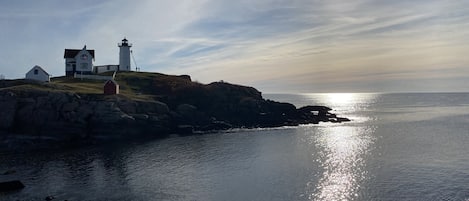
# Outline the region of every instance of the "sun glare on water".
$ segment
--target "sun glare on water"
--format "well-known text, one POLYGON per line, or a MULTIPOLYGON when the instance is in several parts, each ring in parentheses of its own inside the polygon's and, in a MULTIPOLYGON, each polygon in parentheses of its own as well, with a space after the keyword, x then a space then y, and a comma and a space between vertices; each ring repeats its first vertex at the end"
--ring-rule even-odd
POLYGON ((361 112, 366 111, 368 107, 380 97, 380 94, 372 93, 314 93, 310 94, 304 94, 305 97, 311 101, 310 104, 314 104, 327 106, 333 109, 333 113, 340 115, 346 116, 354 120, 365 121, 368 119, 360 119, 361 117, 354 116, 357 112, 361 112))
POLYGON ((324 170, 318 184, 315 187, 314 193, 310 194, 309 200, 352 200, 357 198, 362 182, 369 178, 364 167, 366 166, 364 158, 369 152, 372 146, 374 139, 371 135, 374 128, 364 127, 333 126, 335 127, 323 127, 315 138, 314 142, 315 146, 320 147, 322 151, 319 152, 321 164, 324 170))
POLYGON ((366 111, 370 104, 378 98, 380 94, 362 93, 324 93, 320 94, 306 94, 313 104, 324 105, 331 107, 334 113, 353 119, 354 124, 348 124, 326 125, 318 127, 310 137, 311 146, 317 147, 320 162, 322 169, 318 184, 317 182, 312 189, 309 194, 309 200, 353 200, 359 197, 361 185, 371 176, 366 173, 366 164, 364 159, 370 152, 373 148, 374 139, 373 134, 374 130, 373 126, 364 125, 359 122, 369 121, 358 114, 361 112, 366 111))
POLYGON ((323 94, 325 100, 330 103, 334 105, 339 105, 350 104, 354 103, 359 96, 359 94, 353 93, 329 93, 327 94, 323 94))

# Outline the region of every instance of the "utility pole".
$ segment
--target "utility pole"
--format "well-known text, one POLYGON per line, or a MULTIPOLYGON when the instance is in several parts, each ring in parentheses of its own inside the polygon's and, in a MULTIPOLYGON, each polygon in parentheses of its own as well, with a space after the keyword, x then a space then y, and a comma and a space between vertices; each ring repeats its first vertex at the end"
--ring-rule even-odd
POLYGON ((137 63, 134 57, 133 50, 130 51, 130 52, 135 65, 136 72, 139 72, 140 70, 140 69, 137 65, 137 63))

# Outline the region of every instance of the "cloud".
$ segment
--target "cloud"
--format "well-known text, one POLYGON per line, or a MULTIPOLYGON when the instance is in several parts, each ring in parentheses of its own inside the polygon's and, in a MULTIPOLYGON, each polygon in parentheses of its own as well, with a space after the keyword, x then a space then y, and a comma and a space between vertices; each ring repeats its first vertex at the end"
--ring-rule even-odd
MULTIPOLYGON (((96 51, 96 64, 116 64, 118 60, 117 44, 125 35, 133 44, 134 56, 142 70, 178 74, 190 74, 194 79, 204 82, 223 80, 242 84, 253 85, 265 91, 303 91, 330 90, 369 91, 394 88, 386 85, 417 80, 446 80, 450 83, 452 78, 463 80, 458 72, 464 72, 469 61, 465 55, 469 48, 463 41, 467 41, 469 36, 468 11, 469 1, 380 1, 364 0, 354 1, 288 0, 230 1, 226 0, 174 1, 165 0, 157 1, 146 0, 134 1, 101 1, 97 4, 92 1, 72 2, 65 4, 61 1, 47 0, 39 2, 16 1, 8 3, 1 3, 0 26, 7 28, 1 33, 0 42, 8 46, 9 50, 1 56, 0 72, 8 77, 20 77, 35 64, 43 65, 55 75, 63 74, 63 48, 80 48, 85 44, 96 51)), ((416 88, 422 85, 413 84, 416 88)))
MULTIPOLYGON (((195 74, 208 81, 212 77, 222 76, 226 80, 242 80, 249 84, 255 84, 267 80, 273 83, 293 80, 299 76, 306 74, 313 78, 324 77, 309 83, 329 83, 350 80, 349 85, 353 86, 355 81, 359 81, 364 78, 355 72, 374 71, 378 72, 404 70, 408 68, 414 68, 416 72, 412 75, 417 79, 419 74, 425 74, 427 69, 436 68, 445 68, 457 66, 461 68, 466 60, 464 56, 467 47, 459 42, 466 40, 467 24, 463 23, 467 18, 464 7, 460 4, 446 3, 434 3, 429 6, 421 6, 417 3, 411 5, 401 2, 387 5, 383 10, 383 5, 368 4, 364 1, 352 6, 348 4, 331 4, 325 3, 316 7, 325 7, 312 15, 308 13, 292 12, 298 21, 306 21, 310 20, 316 22, 300 28, 291 29, 287 26, 280 25, 269 30, 285 29, 279 32, 274 32, 270 35, 262 35, 261 39, 252 36, 252 32, 235 36, 241 47, 231 48, 227 52, 238 49, 236 61, 227 59, 214 64, 205 66, 206 71, 196 67, 195 74), (329 77, 323 74, 324 68, 329 70, 329 77), (444 14, 450 9, 452 14, 444 14), (412 12, 421 8, 421 12, 412 12), (449 21, 453 22, 449 24, 443 23, 449 21), (380 13, 384 10, 392 11, 380 13), (458 27, 463 29, 455 31, 458 27), (364 11, 361 7, 367 7, 364 11)), ((393 79, 408 79, 396 75, 393 79)), ((378 81, 365 79, 369 84, 378 81)), ((225 34, 226 38, 232 37, 230 34, 225 34)), ((219 34, 211 37, 220 38, 219 34)), ((244 16, 241 20, 250 18, 244 16)), ((269 90, 276 90, 273 86, 269 90)))

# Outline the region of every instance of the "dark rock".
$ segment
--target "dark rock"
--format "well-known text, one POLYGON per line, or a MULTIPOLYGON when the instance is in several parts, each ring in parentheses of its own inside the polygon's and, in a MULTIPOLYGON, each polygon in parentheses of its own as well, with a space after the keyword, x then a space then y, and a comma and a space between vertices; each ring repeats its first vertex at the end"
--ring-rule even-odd
POLYGON ((137 102, 127 101, 121 101, 119 102, 118 103, 118 107, 124 112, 128 114, 133 114, 137 113, 137 110, 138 106, 137 102))
POLYGON ((193 134, 194 130, 194 127, 191 125, 178 125, 177 128, 177 134, 184 135, 189 135, 193 134))
POLYGON ((15 117, 15 104, 14 102, 10 102, 4 103, 6 102, 0 102, 1 107, 0 108, 0 129, 7 129, 13 126, 14 121, 15 117))
POLYGON ((76 115, 73 115, 69 122, 77 122, 83 124, 87 124, 89 120, 92 116, 94 113, 93 105, 89 103, 82 103, 76 110, 76 115))
POLYGON ((183 79, 187 81, 191 81, 191 77, 188 75, 182 75, 178 76, 178 77, 183 79))
POLYGON ((9 175, 14 174, 17 172, 14 170, 9 170, 5 171, 2 175, 9 175))
POLYGON ((244 97, 246 98, 242 98, 239 102, 239 105, 243 108, 244 108, 248 109, 252 111, 256 111, 260 109, 260 105, 261 101, 252 97, 244 97))
POLYGON ((214 121, 207 125, 201 128, 202 131, 212 131, 225 130, 233 128, 234 127, 230 124, 223 121, 214 121))
POLYGON ((352 121, 350 119, 341 117, 336 117, 334 118, 330 118, 329 121, 333 123, 339 123, 352 121))
POLYGON ((190 118, 194 117, 197 111, 197 107, 194 106, 189 104, 182 104, 177 107, 177 112, 183 116, 189 117, 190 118))
POLYGON ((129 123, 135 120, 133 117, 121 111, 114 102, 98 102, 95 108, 94 109, 94 114, 92 119, 91 119, 94 123, 98 125, 101 124, 112 124, 129 123))
POLYGON ((11 93, 0 94, 0 129, 5 129, 9 128, 13 125, 17 108, 17 99, 14 94, 10 92, 11 93))
POLYGON ((181 104, 176 108, 176 112, 172 112, 170 113, 172 117, 172 121, 179 125, 194 125, 195 127, 199 127, 202 125, 206 125, 210 123, 210 119, 209 119, 208 115, 201 111, 195 106, 188 104, 181 104))
POLYGON ((319 111, 327 112, 332 110, 331 108, 324 106, 306 106, 302 107, 298 109, 300 112, 304 112, 319 111))
POLYGON ((159 101, 155 101, 147 102, 139 101, 141 102, 137 102, 138 106, 137 109, 137 113, 154 114, 168 114, 170 111, 169 107, 164 103, 159 101))
POLYGON ((149 119, 150 117, 149 115, 145 114, 132 114, 131 116, 136 120, 145 121, 149 119))
POLYGON ((0 182, 0 192, 5 192, 19 190, 24 188, 25 187, 23 183, 21 181, 17 180, 13 180, 13 181, 0 182))
POLYGON ((53 196, 48 196, 44 199, 47 201, 51 201, 55 199, 55 197, 53 196))
POLYGON ((71 102, 63 104, 62 108, 62 112, 70 112, 74 111, 80 106, 78 102, 71 102))

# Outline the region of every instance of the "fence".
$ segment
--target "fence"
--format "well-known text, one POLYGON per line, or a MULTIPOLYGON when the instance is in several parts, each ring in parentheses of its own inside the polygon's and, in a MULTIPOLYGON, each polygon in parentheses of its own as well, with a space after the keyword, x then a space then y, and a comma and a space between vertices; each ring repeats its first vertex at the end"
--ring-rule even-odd
POLYGON ((74 74, 74 78, 85 79, 102 80, 114 80, 116 73, 115 71, 112 76, 106 76, 94 75, 78 74, 76 73, 74 74))

